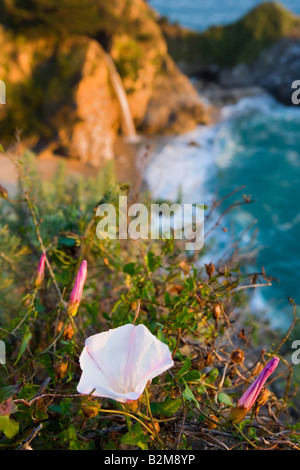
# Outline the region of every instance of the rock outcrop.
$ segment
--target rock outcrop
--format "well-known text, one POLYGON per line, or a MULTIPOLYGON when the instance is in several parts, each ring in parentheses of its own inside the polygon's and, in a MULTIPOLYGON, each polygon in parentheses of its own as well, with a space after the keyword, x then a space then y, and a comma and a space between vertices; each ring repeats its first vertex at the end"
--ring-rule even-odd
POLYGON ((273 2, 263 2, 248 13, 245 17, 230 25, 222 26, 215 26, 202 33, 189 30, 163 22, 162 27, 168 43, 170 52, 180 67, 186 74, 217 83, 226 88, 259 86, 272 93, 278 100, 291 105, 291 88, 292 82, 300 78, 300 17, 289 11, 279 3, 273 2))
POLYGON ((275 2, 262 2, 237 22, 224 26, 214 26, 203 32, 199 32, 162 22, 162 28, 169 46, 169 51, 174 60, 190 73, 196 72, 204 67, 233 67, 242 63, 248 64, 256 60, 260 53, 281 39, 288 37, 300 37, 300 17, 286 9, 282 4, 275 2))
POLYGON ((241 64, 231 69, 226 69, 222 70, 219 77, 219 81, 222 86, 229 88, 236 87, 259 86, 264 88, 276 97, 280 102, 287 104, 292 104, 291 97, 293 91, 291 87, 293 82, 300 79, 300 40, 282 39, 268 49, 262 52, 257 60, 253 63, 249 65, 245 64, 241 64))
POLYGON ((1 52, 0 77, 7 84, 7 105, 0 108, 1 140, 3 144, 13 142, 16 127, 23 130, 23 136, 35 151, 49 147, 57 154, 75 157, 96 166, 112 157, 115 137, 120 130, 121 116, 119 104, 111 82, 110 71, 105 58, 105 53, 109 52, 121 77, 135 126, 143 132, 158 133, 176 133, 188 131, 197 124, 209 122, 209 110, 201 101, 187 77, 183 75, 169 56, 166 43, 154 13, 144 0, 114 0, 110 5, 109 13, 116 23, 113 31, 104 41, 101 31, 92 38, 85 36, 73 36, 58 39, 52 36, 28 37, 0 27, 0 46, 1 52))
POLYGON ((195 126, 195 123, 200 124, 206 124, 210 123, 211 115, 203 105, 199 95, 185 75, 179 73, 176 65, 170 57, 165 57, 165 73, 158 74, 155 78, 153 84, 153 92, 148 105, 142 127, 148 133, 163 133, 167 134, 174 133, 178 134, 192 130, 195 126))

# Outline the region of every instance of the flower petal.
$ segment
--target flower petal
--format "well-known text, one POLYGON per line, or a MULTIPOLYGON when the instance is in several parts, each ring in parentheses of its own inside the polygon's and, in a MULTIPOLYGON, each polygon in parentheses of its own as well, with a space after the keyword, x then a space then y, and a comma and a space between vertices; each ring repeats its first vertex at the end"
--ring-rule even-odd
POLYGON ((120 402, 125 403, 130 400, 136 400, 139 396, 135 393, 118 393, 112 389, 110 384, 107 378, 103 373, 85 347, 82 352, 80 359, 80 365, 82 369, 82 373, 77 389, 78 392, 87 395, 91 394, 97 397, 104 397, 114 399, 120 402))
POLYGON ((128 357, 126 373, 127 380, 131 382, 128 386, 137 391, 145 388, 147 382, 168 369, 173 366, 173 362, 170 351, 167 345, 158 340, 144 325, 138 325, 136 328, 135 333, 128 357))
POLYGON ((135 326, 131 324, 128 324, 121 327, 91 336, 86 340, 85 344, 89 352, 96 363, 101 369, 108 380, 111 386, 116 392, 121 393, 126 392, 126 365, 131 341, 135 331, 135 326))
POLYGON ((168 346, 160 341, 143 325, 136 326, 128 324, 121 327, 91 336, 86 340, 84 349, 80 357, 80 365, 83 372, 77 389, 80 393, 89 394, 95 389, 92 395, 112 398, 121 402, 126 402, 130 400, 136 400, 143 392, 147 382, 174 365, 168 346))

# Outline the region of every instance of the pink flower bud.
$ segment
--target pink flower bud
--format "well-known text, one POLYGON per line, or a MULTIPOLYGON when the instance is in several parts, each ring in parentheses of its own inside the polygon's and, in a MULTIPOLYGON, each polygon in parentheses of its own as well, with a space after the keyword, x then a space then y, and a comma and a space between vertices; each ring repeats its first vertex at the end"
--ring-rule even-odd
POLYGON ((45 266, 46 256, 44 253, 40 258, 37 270, 37 272, 35 280, 35 287, 39 287, 42 283, 44 278, 44 270, 45 266))
POLYGON ((276 357, 273 357, 263 369, 257 378, 250 386, 242 396, 239 400, 237 406, 233 408, 230 415, 233 422, 238 423, 244 418, 248 411, 252 408, 256 401, 260 392, 269 376, 273 373, 277 366, 280 360, 276 357))
POLYGON ((261 372, 257 378, 238 401, 238 406, 242 406, 250 410, 253 406, 261 390, 269 376, 273 373, 277 366, 280 360, 276 357, 272 358, 261 372))
POLYGON ((75 316, 77 312, 81 299, 85 282, 86 281, 87 273, 87 262, 84 260, 81 265, 79 271, 77 275, 73 289, 71 293, 69 302, 68 307, 68 314, 71 316, 75 316))

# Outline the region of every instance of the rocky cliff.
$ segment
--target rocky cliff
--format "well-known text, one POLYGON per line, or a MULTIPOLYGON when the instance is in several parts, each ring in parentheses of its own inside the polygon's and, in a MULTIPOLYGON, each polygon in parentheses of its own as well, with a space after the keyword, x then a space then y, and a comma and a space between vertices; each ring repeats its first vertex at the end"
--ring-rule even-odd
POLYGON ((161 26, 167 40, 170 53, 175 60, 187 68, 195 68, 203 66, 211 66, 216 64, 221 67, 232 67, 241 63, 251 63, 258 57, 260 53, 282 38, 289 37, 300 37, 300 17, 291 12, 279 3, 275 2, 263 2, 253 9, 237 22, 224 26, 214 26, 203 32, 192 31, 177 25, 172 25, 164 20, 161 21, 161 26))
POLYGON ((115 20, 114 29, 94 31, 93 36, 81 35, 62 36, 20 33, 11 28, 0 27, 0 47, 1 51, 0 78, 7 84, 7 104, 0 109, 2 143, 7 144, 13 140, 16 127, 23 130, 23 135, 36 151, 50 145, 53 152, 76 157, 95 166, 112 157, 115 136, 120 131, 121 117, 119 104, 111 82, 110 72, 105 59, 105 52, 110 54, 121 77, 135 124, 144 133, 176 133, 188 131, 197 124, 209 122, 209 112, 188 80, 179 70, 168 54, 166 42, 157 23, 155 14, 143 0, 113 0, 109 6, 109 15, 115 20))
POLYGON ((275 2, 263 2, 234 24, 223 26, 215 26, 202 33, 188 30, 162 20, 161 24, 169 46, 169 51, 182 70, 189 75, 195 76, 217 82, 226 88, 239 87, 260 86, 266 89, 281 101, 287 104, 291 104, 291 83, 300 77, 300 17, 289 11, 280 4, 275 2))
POLYGON ((262 51, 257 60, 250 64, 240 64, 232 68, 223 69, 220 73, 219 78, 219 82, 222 86, 227 88, 238 87, 246 87, 259 86, 265 89, 273 95, 279 101, 286 104, 291 105, 292 87, 292 83, 300 78, 300 40, 286 38, 277 42, 272 46, 266 50, 262 51))

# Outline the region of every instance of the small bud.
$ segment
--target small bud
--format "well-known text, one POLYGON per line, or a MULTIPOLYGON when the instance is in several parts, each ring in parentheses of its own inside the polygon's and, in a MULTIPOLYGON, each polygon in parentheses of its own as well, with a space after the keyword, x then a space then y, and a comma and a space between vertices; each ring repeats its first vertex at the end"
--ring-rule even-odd
POLYGON ((57 327, 57 333, 60 333, 64 325, 64 322, 63 321, 59 321, 57 327))
POLYGON ((210 279, 215 271, 215 265, 212 263, 208 263, 210 264, 205 264, 205 266, 206 272, 209 277, 209 279, 210 279))
POLYGON ((220 317, 222 312, 221 309, 220 305, 218 303, 213 306, 213 316, 216 321, 217 323, 220 317))
POLYGON ((40 259, 39 262, 36 275, 35 282, 35 287, 37 288, 42 284, 44 277, 44 270, 45 266, 46 256, 47 255, 43 254, 40 259))
POLYGON ((183 290, 183 286, 179 284, 173 284, 169 289, 170 292, 176 294, 181 294, 179 293, 183 290))
POLYGON ((54 367, 57 379, 62 379, 66 376, 67 372, 68 366, 69 363, 64 361, 59 362, 61 363, 55 365, 55 367, 54 367))
POLYGON ((238 348, 232 352, 231 357, 231 362, 237 364, 243 363, 245 358, 244 350, 243 352, 242 350, 238 348))
POLYGON ((261 373, 261 372, 263 369, 263 364, 260 362, 258 362, 255 366, 251 374, 252 376, 256 376, 261 373))
POLYGON ((69 340, 73 338, 74 334, 74 329, 71 323, 68 323, 64 330, 63 335, 66 340, 69 340))
POLYGON ((205 362, 205 366, 209 366, 213 363, 214 357, 214 355, 210 350, 207 354, 205 362))
POLYGON ((230 418, 233 423, 238 423, 242 421, 246 415, 253 407, 265 383, 268 378, 274 371, 279 363, 279 359, 277 357, 273 357, 263 369, 257 378, 250 386, 242 396, 239 400, 237 406, 231 410, 230 414, 230 418))
POLYGON ((268 401, 270 394, 269 390, 265 387, 263 387, 256 401, 256 405, 260 406, 258 407, 262 406, 268 401))
MULTIPOLYGON (((217 424, 216 424, 212 421, 210 419, 206 418, 205 421, 204 421, 208 429, 213 429, 217 428, 217 424)), ((213 420, 218 422, 219 421, 217 417, 215 415, 211 414, 210 414, 207 416, 213 420)))
POLYGON ((8 192, 1 184, 0 187, 0 197, 4 199, 7 199, 8 197, 8 192))
POLYGON ((84 260, 81 265, 79 271, 77 275, 73 289, 71 293, 69 302, 68 307, 68 314, 71 316, 75 316, 78 310, 82 295, 84 286, 86 280, 87 272, 87 262, 84 260))
POLYGON ((152 423, 148 423, 148 427, 155 432, 158 433, 160 432, 160 426, 158 422, 156 421, 154 421, 154 427, 152 423))
POLYGON ((171 398, 174 399, 179 398, 181 395, 180 389, 176 388, 174 388, 173 390, 172 388, 171 394, 171 398))
POLYGON ((139 400, 128 400, 128 402, 124 404, 124 407, 130 412, 136 412, 139 408, 139 400))
POLYGON ((235 376, 237 371, 237 366, 233 364, 230 369, 229 376, 229 377, 231 380, 234 379, 235 376))
POLYGON ((189 271, 189 267, 188 265, 185 261, 181 261, 179 264, 179 266, 183 271, 187 272, 189 271))
POLYGON ((89 402, 84 402, 81 407, 83 413, 85 417, 85 418, 89 419, 97 416, 100 410, 100 405, 94 402, 93 402, 87 401, 89 402))

